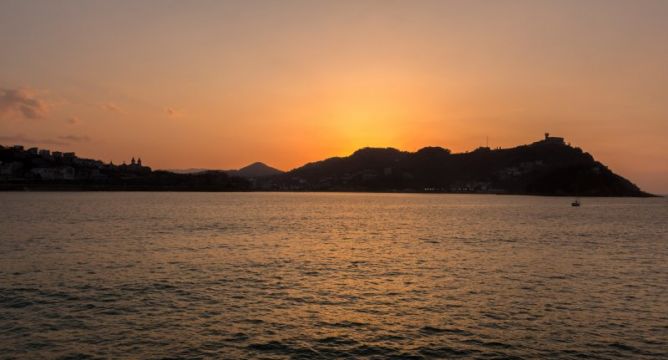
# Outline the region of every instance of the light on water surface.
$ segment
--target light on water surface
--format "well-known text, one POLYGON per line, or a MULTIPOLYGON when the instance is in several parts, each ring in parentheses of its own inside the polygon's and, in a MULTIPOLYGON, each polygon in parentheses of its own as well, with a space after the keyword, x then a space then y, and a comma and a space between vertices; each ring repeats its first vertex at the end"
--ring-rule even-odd
POLYGON ((438 357, 477 357, 570 358, 584 356, 607 358, 659 358, 668 356, 668 307, 665 300, 668 289, 668 202, 664 199, 582 199, 583 207, 573 209, 568 198, 466 195, 254 193, 2 193, 0 199, 0 353, 10 357, 29 358, 69 356, 113 357, 337 358, 438 357))

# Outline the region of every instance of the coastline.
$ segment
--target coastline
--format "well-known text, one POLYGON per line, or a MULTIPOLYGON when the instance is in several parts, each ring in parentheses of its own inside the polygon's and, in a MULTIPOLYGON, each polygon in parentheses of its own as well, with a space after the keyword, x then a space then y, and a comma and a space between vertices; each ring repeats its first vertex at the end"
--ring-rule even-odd
POLYGON ((57 184, 0 184, 0 192, 210 192, 215 193, 219 192, 240 193, 344 193, 377 194, 426 194, 478 195, 523 196, 556 197, 605 198, 661 198, 667 195, 644 193, 640 195, 589 195, 563 194, 528 193, 496 192, 460 192, 430 191, 380 190, 376 191, 368 190, 279 190, 257 189, 235 189, 211 187, 167 186, 107 185, 57 184))

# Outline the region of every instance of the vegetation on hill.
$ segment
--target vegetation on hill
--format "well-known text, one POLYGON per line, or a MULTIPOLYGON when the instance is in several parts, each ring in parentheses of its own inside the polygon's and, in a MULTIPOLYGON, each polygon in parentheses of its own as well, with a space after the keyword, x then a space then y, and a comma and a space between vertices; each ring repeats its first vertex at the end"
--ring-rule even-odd
POLYGON ((387 191, 487 193, 512 194, 604 196, 649 196, 634 184, 613 172, 586 152, 560 142, 540 141, 535 143, 507 149, 492 149, 481 147, 472 152, 453 154, 447 149, 436 147, 427 147, 413 153, 390 148, 363 148, 347 157, 336 157, 308 164, 265 182, 260 186, 279 189, 333 191, 387 191))

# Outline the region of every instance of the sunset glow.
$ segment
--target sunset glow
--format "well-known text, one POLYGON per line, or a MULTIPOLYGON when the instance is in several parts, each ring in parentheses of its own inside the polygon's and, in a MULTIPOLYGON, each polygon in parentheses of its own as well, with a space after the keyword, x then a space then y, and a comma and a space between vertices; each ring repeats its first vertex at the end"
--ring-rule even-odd
POLYGON ((451 359, 668 359, 668 59, 668 0, 0 0, 0 358, 15 359, 451 359))
POLYGON ((554 1, 479 2, 475 1, 347 1, 337 2, 277 1, 221 2, 135 1, 3 1, 0 10, 0 145, 33 145, 119 163, 140 155, 152 168, 237 168, 258 160, 286 170, 331 156, 345 156, 364 146, 391 147, 413 151, 425 146, 442 146, 461 153, 485 145, 487 136, 492 147, 506 147, 538 140, 546 130, 565 138, 650 192, 668 193, 668 70, 668 3, 664 1, 554 1))

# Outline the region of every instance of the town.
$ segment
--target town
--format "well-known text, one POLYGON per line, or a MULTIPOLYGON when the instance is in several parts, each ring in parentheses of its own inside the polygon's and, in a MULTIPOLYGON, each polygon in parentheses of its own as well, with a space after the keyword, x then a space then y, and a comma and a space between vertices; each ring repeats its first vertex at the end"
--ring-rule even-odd
POLYGON ((151 173, 151 167, 143 166, 141 159, 136 160, 132 158, 130 164, 115 165, 111 162, 107 163, 97 160, 80 158, 73 152, 51 151, 47 149, 40 149, 33 147, 26 149, 21 145, 6 147, 0 145, 0 181, 6 182, 31 180, 36 181, 83 180, 103 181, 115 177, 130 179, 151 173))

